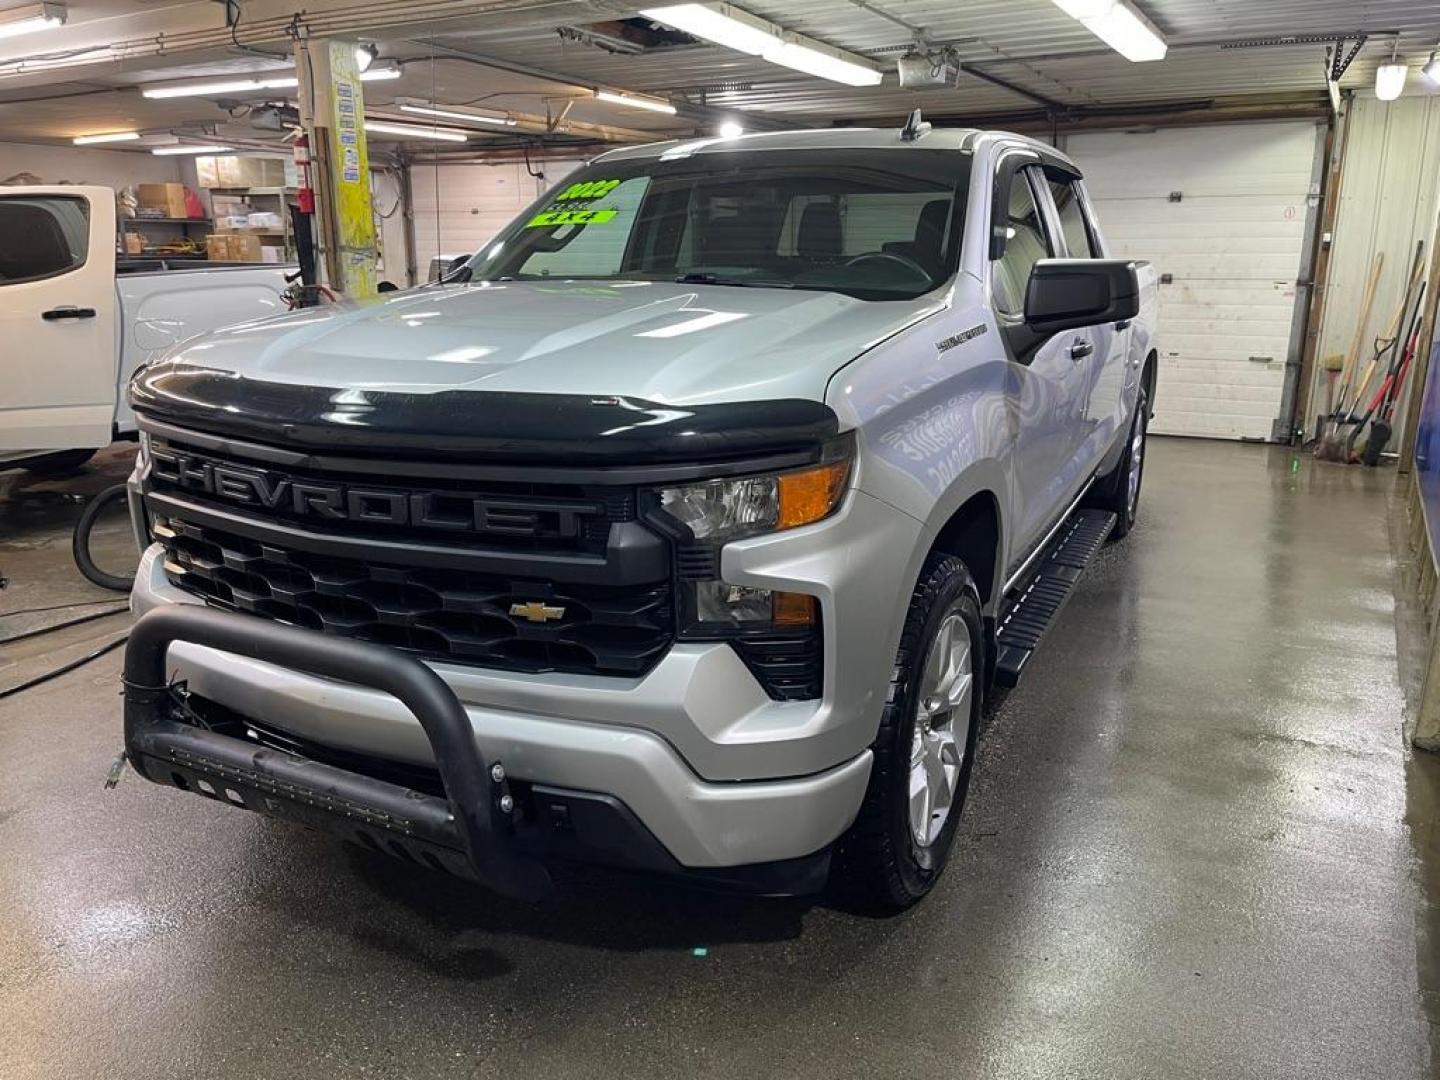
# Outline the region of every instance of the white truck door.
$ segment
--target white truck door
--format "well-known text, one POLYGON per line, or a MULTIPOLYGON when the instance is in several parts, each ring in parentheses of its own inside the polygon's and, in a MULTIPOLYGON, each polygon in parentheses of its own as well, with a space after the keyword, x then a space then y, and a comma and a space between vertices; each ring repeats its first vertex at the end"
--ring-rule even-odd
POLYGON ((0 459, 24 452, 102 447, 110 442, 114 414, 117 353, 115 277, 115 195, 109 188, 94 186, 0 188, 0 352, 4 370, 0 385, 0 459))

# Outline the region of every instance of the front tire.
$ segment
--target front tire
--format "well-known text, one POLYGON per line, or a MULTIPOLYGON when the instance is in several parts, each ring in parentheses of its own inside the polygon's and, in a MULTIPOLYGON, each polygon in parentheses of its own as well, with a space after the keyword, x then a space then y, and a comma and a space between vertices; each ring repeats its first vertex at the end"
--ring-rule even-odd
POLYGON ((928 558, 912 596, 873 753, 869 786, 857 820, 841 843, 840 864, 847 881, 877 907, 892 911, 908 908, 928 893, 946 867, 969 785, 983 696, 984 646, 979 593, 963 561, 938 552, 928 558))

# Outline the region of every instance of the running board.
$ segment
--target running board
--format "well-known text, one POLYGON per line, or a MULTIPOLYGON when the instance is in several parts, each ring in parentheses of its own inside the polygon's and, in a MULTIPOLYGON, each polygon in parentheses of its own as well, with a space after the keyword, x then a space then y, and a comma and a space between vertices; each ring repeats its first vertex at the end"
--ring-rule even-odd
POLYGON ((1085 508, 1072 515, 1037 561, 1031 574, 1016 591, 1016 597, 1002 616, 997 631, 997 648, 994 681, 1002 687, 1015 687, 1044 634, 1053 623, 1086 569, 1100 550, 1117 520, 1115 513, 1085 508))

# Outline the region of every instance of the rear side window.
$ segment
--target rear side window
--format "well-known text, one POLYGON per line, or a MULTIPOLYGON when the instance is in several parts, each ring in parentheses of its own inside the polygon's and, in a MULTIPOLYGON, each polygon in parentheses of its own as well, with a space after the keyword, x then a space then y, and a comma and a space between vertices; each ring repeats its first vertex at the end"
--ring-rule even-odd
POLYGON ((86 262, 89 232, 88 203, 84 198, 64 196, 0 196, 0 286, 53 277, 82 266, 86 262))
POLYGON ((1095 250, 1085 219, 1077 188, 1073 181, 1067 178, 1062 180, 1052 179, 1048 180, 1068 254, 1072 258, 1099 258, 1099 252, 1095 250))
POLYGON ((1032 268, 1038 260, 1053 256, 1053 250, 1046 233, 1044 223, 1029 180, 1030 175, 1039 171, 1028 166, 1014 174, 1008 203, 1005 252, 992 266, 992 292, 997 307, 1006 314, 1019 315, 1023 313, 1025 293, 1032 268))

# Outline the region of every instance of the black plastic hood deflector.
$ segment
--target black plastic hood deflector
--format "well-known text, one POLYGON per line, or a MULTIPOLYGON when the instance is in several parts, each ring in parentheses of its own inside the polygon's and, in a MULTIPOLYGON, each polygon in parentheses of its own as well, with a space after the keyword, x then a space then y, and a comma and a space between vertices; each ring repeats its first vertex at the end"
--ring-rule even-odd
POLYGON ((828 406, 812 400, 794 399, 674 406, 630 397, 456 390, 422 393, 323 387, 255 380, 232 372, 176 361, 164 361, 141 368, 130 385, 130 405, 145 417, 212 434, 301 449, 375 456, 402 454, 410 458, 614 465, 707 461, 815 448, 838 433, 838 418, 828 406))

